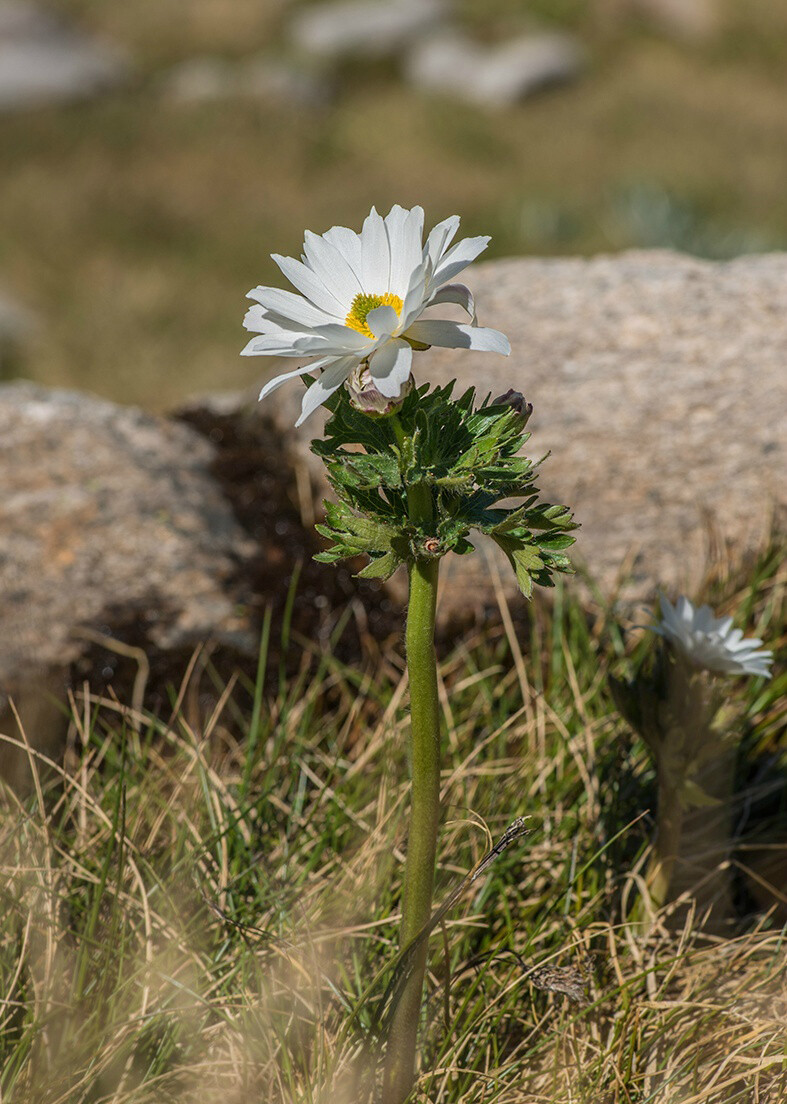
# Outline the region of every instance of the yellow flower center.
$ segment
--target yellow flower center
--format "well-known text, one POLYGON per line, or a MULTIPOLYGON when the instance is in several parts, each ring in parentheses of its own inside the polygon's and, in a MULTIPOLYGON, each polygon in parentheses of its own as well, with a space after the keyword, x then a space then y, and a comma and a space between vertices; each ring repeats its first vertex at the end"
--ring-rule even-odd
POLYGON ((389 292, 381 295, 358 293, 353 300, 350 310, 345 320, 345 325, 367 337, 375 338, 366 321, 367 317, 370 312, 380 306, 391 306, 400 316, 403 305, 401 298, 389 292))

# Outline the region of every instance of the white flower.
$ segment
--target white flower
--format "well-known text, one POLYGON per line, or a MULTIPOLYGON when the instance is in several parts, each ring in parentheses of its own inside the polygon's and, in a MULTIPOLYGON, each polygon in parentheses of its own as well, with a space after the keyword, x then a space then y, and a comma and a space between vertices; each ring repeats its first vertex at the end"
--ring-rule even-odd
POLYGON ((692 664, 712 672, 727 674, 749 674, 769 677, 773 652, 758 649, 763 641, 756 638, 745 639, 741 630, 732 627, 732 617, 715 618, 710 607, 705 605, 695 610, 691 602, 683 595, 674 606, 662 595, 660 601, 662 619, 659 625, 649 626, 677 648, 692 664))
POLYGON ((472 294, 466 286, 449 282, 487 247, 489 237, 468 238, 450 246, 460 223, 455 215, 437 225, 422 244, 424 212, 419 206, 408 211, 396 204, 384 219, 373 207, 359 235, 346 227, 334 227, 321 236, 306 231, 301 261, 273 254, 273 259, 298 293, 260 286, 248 293, 255 303, 246 314, 244 327, 260 335, 250 341, 241 354, 313 358, 310 363, 272 379, 261 391, 260 400, 290 379, 322 368, 322 375, 306 390, 297 426, 332 395, 361 363, 368 362, 369 373, 380 394, 395 401, 401 397, 410 378, 413 349, 439 346, 497 352, 508 356, 509 340, 499 331, 477 327, 472 294), (459 304, 471 318, 469 324, 433 319, 419 320, 425 308, 446 303, 459 304))

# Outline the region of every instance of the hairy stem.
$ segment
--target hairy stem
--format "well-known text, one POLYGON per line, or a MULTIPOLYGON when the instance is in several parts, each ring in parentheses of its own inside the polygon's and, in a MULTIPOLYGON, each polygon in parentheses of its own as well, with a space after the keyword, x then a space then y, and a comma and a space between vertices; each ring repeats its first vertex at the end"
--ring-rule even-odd
POLYGON ((646 878, 652 901, 656 908, 662 907, 669 899, 670 887, 676 862, 681 846, 684 815, 684 810, 677 785, 661 776, 660 771, 657 814, 657 833, 654 850, 646 878))
MULTIPOLYGON (((708 806, 686 808, 678 793, 678 781, 659 777, 658 832, 653 859, 648 874, 648 882, 653 903, 658 907, 675 901, 684 894, 697 910, 697 922, 708 932, 719 934, 724 932, 734 911, 730 868, 732 804, 734 780, 735 748, 720 742, 717 751, 692 773, 692 780, 715 803, 708 806)), ((685 918, 685 908, 675 911, 672 926, 681 927, 685 918)))
MULTIPOLYGON (((434 634, 439 560, 417 559, 410 566, 406 645, 411 710, 410 747, 412 785, 408 843, 404 875, 400 945, 407 946, 431 916, 437 836, 440 816, 440 726, 434 634)), ((415 959, 412 971, 392 1019, 387 1049, 382 1104, 402 1104, 413 1086, 417 1037, 427 953, 426 939, 415 959)), ((429 522, 432 517, 432 496, 429 486, 420 484, 408 488, 409 514, 414 523, 429 522)))

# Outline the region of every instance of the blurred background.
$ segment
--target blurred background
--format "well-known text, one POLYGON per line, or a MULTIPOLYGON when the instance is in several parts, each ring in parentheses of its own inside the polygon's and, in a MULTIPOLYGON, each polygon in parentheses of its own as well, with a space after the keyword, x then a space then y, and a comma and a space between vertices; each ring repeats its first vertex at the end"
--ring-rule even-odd
POLYGON ((0 0, 0 329, 6 336, 0 373, 79 389, 160 410, 192 393, 246 386, 262 376, 266 365, 240 356, 245 292, 257 283, 282 283, 268 253, 299 254, 304 227, 319 232, 338 222, 358 228, 370 206, 423 204, 429 223, 460 212, 465 233, 492 233, 489 256, 581 254, 666 246, 713 259, 787 247, 787 0, 363 0, 350 4, 324 0, 0 0))

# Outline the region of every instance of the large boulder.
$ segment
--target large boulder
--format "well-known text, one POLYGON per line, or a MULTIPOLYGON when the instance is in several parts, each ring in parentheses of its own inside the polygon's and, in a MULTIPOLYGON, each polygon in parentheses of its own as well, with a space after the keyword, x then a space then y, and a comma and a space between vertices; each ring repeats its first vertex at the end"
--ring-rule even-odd
POLYGON ((7 734, 16 728, 8 712, 11 697, 21 705, 31 727, 40 727, 44 699, 64 688, 67 669, 100 637, 126 636, 133 625, 134 648, 167 651, 191 649, 211 637, 250 651, 255 643, 236 607, 238 571, 253 549, 210 471, 216 453, 210 442, 186 426, 82 394, 45 389, 25 382, 0 385, 0 608, 0 732, 7 734))
MULTIPOLYGON (((706 566, 709 535, 741 553, 766 537, 775 505, 783 504, 787 492, 784 411, 787 406, 787 254, 766 254, 717 264, 659 250, 585 259, 516 259, 479 264, 464 274, 476 297, 481 323, 504 330, 511 340, 512 357, 433 349, 416 357, 418 380, 444 384, 456 377, 458 392, 473 384, 481 395, 519 388, 535 406, 527 452, 537 458, 550 451, 539 480, 545 499, 571 504, 581 525, 573 555, 609 594, 624 574, 623 596, 632 599, 652 594, 656 587, 692 591, 706 566)), ((483 605, 492 595, 483 557, 448 558, 443 608, 483 605)), ((321 432, 320 414, 297 432, 293 427, 300 400, 299 388, 292 384, 267 401, 288 439, 308 457, 308 439, 321 432)), ((312 457, 313 480, 320 493, 320 464, 312 457)), ((503 577, 511 587, 510 573, 503 564, 503 577)))

